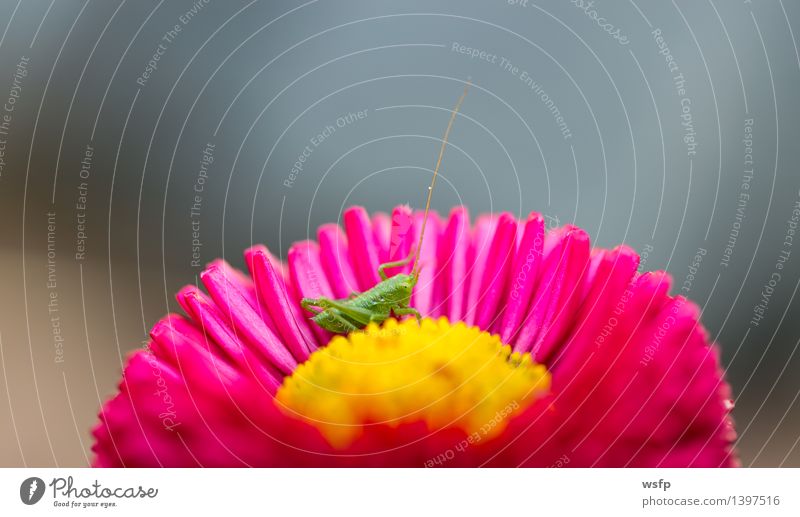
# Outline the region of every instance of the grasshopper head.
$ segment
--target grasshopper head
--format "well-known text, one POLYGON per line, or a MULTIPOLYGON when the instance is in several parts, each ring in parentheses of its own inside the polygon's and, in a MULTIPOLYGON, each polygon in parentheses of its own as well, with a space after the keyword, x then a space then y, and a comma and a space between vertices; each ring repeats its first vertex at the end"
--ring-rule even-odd
POLYGON ((411 274, 399 274, 394 277, 397 300, 406 304, 409 302, 414 287, 417 282, 417 275, 411 274))

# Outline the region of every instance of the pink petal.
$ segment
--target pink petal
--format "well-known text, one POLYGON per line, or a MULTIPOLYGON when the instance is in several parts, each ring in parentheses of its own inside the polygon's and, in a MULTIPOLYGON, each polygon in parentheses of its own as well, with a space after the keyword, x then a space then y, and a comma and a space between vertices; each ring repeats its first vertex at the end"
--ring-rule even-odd
POLYGON ((256 292, 255 287, 249 277, 240 271, 232 267, 225 261, 220 258, 209 263, 207 267, 218 267, 223 274, 230 283, 232 287, 238 291, 248 302, 253 309, 257 312, 267 326, 276 334, 278 333, 277 327, 273 321, 267 309, 260 301, 256 292))
POLYGON ((286 346, 297 361, 305 361, 310 353, 318 347, 316 340, 305 319, 298 308, 294 293, 275 269, 263 250, 256 246, 245 251, 245 260, 253 278, 259 298, 267 307, 273 319, 286 346))
POLYGON ((626 348, 604 347, 596 355, 591 367, 585 368, 573 382, 576 390, 590 382, 597 387, 594 403, 581 414, 581 418, 594 419, 604 432, 584 441, 587 447, 596 439, 606 436, 602 450, 595 458, 598 466, 611 464, 637 466, 645 465, 718 467, 730 464, 733 459, 727 444, 731 437, 720 425, 727 419, 727 410, 722 403, 729 390, 721 380, 715 348, 708 345, 702 330, 697 327, 697 307, 679 296, 664 304, 656 316, 634 334, 626 348), (605 375, 597 375, 602 367, 605 375), (606 405, 601 414, 598 407, 606 405))
POLYGON ((258 314, 231 285, 218 269, 210 268, 201 273, 201 279, 212 298, 222 314, 226 316, 238 335, 263 352, 273 365, 285 374, 292 373, 298 362, 291 355, 278 336, 270 330, 258 314))
MULTIPOLYGON (((238 333, 229 326, 230 320, 224 317, 211 300, 210 300, 194 286, 186 286, 177 293, 176 298, 184 310, 207 335, 214 340, 224 353, 241 372, 251 374, 260 381, 265 390, 274 392, 281 383, 283 375, 276 369, 264 362, 261 358, 269 358, 269 352, 262 349, 263 345, 259 343, 246 343, 239 339, 238 333)), ((271 343, 272 346, 283 348, 280 343, 271 343)))
POLYGON ((100 421, 92 433, 95 439, 93 450, 97 456, 93 465, 103 467, 132 466, 195 465, 185 447, 176 446, 178 438, 174 430, 182 424, 178 414, 186 414, 185 409, 191 408, 191 404, 183 397, 178 397, 184 382, 178 371, 163 360, 139 349, 128 358, 123 379, 119 385, 120 393, 104 405, 99 414, 100 421), (169 397, 165 405, 163 397, 153 395, 162 389, 169 397), (137 394, 147 392, 147 397, 135 396, 137 403, 133 403, 132 391, 137 394), (155 415, 164 415, 161 419, 155 415), (138 418, 141 413, 145 418, 138 418))
POLYGON ((168 314, 151 329, 150 334, 152 340, 151 349, 155 355, 163 359, 186 377, 208 381, 216 378, 224 384, 229 384, 235 381, 240 375, 221 354, 222 350, 203 335, 200 331, 184 318, 175 314, 168 314))
POLYGON ((390 245, 390 240, 391 222, 388 215, 382 212, 374 213, 372 219, 373 237, 375 245, 378 251, 378 258, 380 263, 384 263, 388 261, 390 245))
POLYGON ((477 313, 481 308, 480 303, 482 295, 480 289, 486 264, 491 253, 491 243, 498 220, 495 215, 480 215, 476 223, 469 254, 469 284, 467 298, 466 314, 464 321, 469 325, 474 325, 477 313))
POLYGON ((513 343, 526 314, 538 282, 543 253, 544 235, 544 221, 541 215, 537 213, 532 213, 526 222, 522 231, 510 278, 508 298, 506 309, 504 313, 500 333, 503 343, 513 343))
POLYGON ((480 309, 476 315, 475 324, 482 329, 489 330, 496 322, 501 301, 507 294, 506 288, 510 269, 516 252, 516 241, 517 221, 510 213, 504 213, 500 215, 490 247, 491 251, 488 256, 482 274, 482 280, 480 286, 480 309))
POLYGON ((469 284, 468 278, 469 270, 469 252, 471 239, 469 224, 469 216, 466 208, 462 206, 452 210, 442 238, 438 262, 442 271, 445 299, 444 298, 445 311, 450 321, 460 321, 465 313, 469 284))
POLYGON ((635 251, 623 245, 612 251, 604 250, 598 254, 596 271, 594 273, 594 284, 580 308, 575 319, 576 325, 566 343, 554 355, 551 369, 557 378, 562 369, 568 372, 574 372, 578 362, 594 353, 596 348, 602 345, 620 323, 628 303, 633 296, 633 282, 639 258, 635 251))
MULTIPOLYGON (((321 297, 334 298, 333 292, 324 273, 319 256, 319 247, 313 241, 303 241, 294 244, 288 251, 288 262, 292 283, 296 288, 301 298, 317 298, 321 297)), ((315 324, 310 324, 311 329, 317 337, 318 342, 324 344, 330 341, 332 334, 315 324)))
MULTIPOLYGON (((390 261, 394 262, 407 258, 416 244, 414 236, 413 219, 412 212, 408 205, 402 205, 395 207, 392 214, 390 244, 387 262, 390 261)), ((399 273, 407 273, 411 271, 412 264, 410 263, 404 266, 386 269, 387 276, 393 276, 399 273)))
POLYGON ((344 211, 343 218, 348 241, 350 257, 361 292, 366 291, 381 281, 377 271, 379 264, 378 251, 374 243, 370 218, 363 207, 351 207, 344 211))
POLYGON ((554 294, 553 302, 548 309, 548 316, 534 346, 534 350, 538 350, 536 356, 538 361, 544 363, 551 355, 555 348, 560 345, 574 318, 574 313, 580 301, 581 288, 581 281, 589 266, 590 250, 589 236, 582 230, 574 229, 565 233, 566 242, 564 250, 562 274, 559 279, 559 286, 554 294))
POLYGON ((318 231, 318 237, 320 248, 320 260, 334 294, 338 298, 347 298, 351 293, 359 291, 358 283, 350 261, 347 240, 341 228, 335 224, 327 224, 320 227, 318 231))
POLYGON ((574 227, 566 227, 547 236, 545 243, 545 256, 543 273, 532 302, 531 311, 522 328, 514 348, 517 352, 531 351, 537 362, 545 363, 564 332, 564 328, 573 316, 572 312, 579 300, 581 278, 588 267, 588 261, 590 253, 588 236, 584 231, 574 227), (548 246, 548 240, 554 244, 548 246))

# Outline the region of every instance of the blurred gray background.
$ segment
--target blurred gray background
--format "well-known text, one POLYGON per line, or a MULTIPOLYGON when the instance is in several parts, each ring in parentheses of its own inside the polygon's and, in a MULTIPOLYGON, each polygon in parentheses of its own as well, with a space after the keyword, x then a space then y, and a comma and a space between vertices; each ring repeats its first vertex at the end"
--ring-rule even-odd
POLYGON ((565 1, 193 1, 0 1, 0 267, 0 440, 0 466, 86 465, 90 456, 90 429, 101 401, 113 394, 125 353, 142 344, 152 323, 176 306, 171 295, 201 271, 192 258, 193 236, 200 242, 201 265, 220 255, 241 266, 241 250, 258 241, 283 255, 291 242, 314 235, 317 224, 339 220, 343 207, 358 203, 383 212, 402 202, 421 207, 449 110, 468 77, 474 84, 453 131, 433 204, 442 213, 463 202, 473 213, 506 210, 523 217, 531 210, 587 228, 597 246, 629 245, 646 254, 645 269, 668 269, 676 279, 675 293, 687 294, 702 307, 704 324, 719 343, 735 396, 740 451, 745 465, 800 466, 799 300, 800 247, 792 248, 792 213, 800 199, 800 109, 799 4, 790 0, 565 1), (307 145, 313 150, 295 179, 287 184, 292 167, 307 145), (689 269, 700 249, 705 251, 696 272, 689 269))

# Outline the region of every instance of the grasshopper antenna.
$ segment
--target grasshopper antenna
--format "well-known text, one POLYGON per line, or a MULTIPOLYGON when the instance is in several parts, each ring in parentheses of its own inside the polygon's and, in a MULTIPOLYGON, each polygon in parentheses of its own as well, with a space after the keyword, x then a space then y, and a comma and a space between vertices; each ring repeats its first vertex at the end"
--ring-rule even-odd
POLYGON ((435 185, 439 170, 447 143, 450 131, 468 90, 471 85, 471 79, 468 78, 463 91, 456 104, 453 110, 443 137, 442 143, 434 171, 432 180, 429 187, 420 236, 415 251, 414 261, 412 269, 412 275, 416 281, 419 275, 419 253, 422 245, 430 208, 433 190, 435 185))

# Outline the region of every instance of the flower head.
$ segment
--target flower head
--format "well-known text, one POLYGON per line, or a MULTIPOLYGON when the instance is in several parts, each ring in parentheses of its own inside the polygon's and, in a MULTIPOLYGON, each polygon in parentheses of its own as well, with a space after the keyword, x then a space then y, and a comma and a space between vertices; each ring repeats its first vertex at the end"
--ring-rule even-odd
MULTIPOLYGON (((432 212, 419 253, 419 277, 409 301, 426 319, 393 320, 337 337, 315 324, 299 306, 301 298, 345 298, 379 283, 378 265, 406 257, 419 238, 423 215, 400 206, 390 215, 369 215, 358 206, 344 212, 344 228, 326 224, 319 229, 317 242, 305 241, 292 245, 285 265, 259 245, 244 252, 249 276, 218 260, 200 275, 207 292, 186 286, 176 296, 187 317, 170 314, 153 327, 150 346, 129 356, 119 393, 104 405, 94 432, 96 466, 376 465, 435 466, 731 466, 737 462, 732 446, 735 435, 729 413, 729 389, 722 376, 716 351, 698 320, 699 310, 690 300, 668 295, 670 280, 666 272, 638 273, 638 256, 631 248, 591 249, 587 233, 571 225, 546 231, 542 217, 534 213, 522 222, 508 214, 480 216, 472 228, 465 208, 455 208, 445 221, 432 212)), ((388 270, 388 274, 410 273, 412 264, 388 270)))

